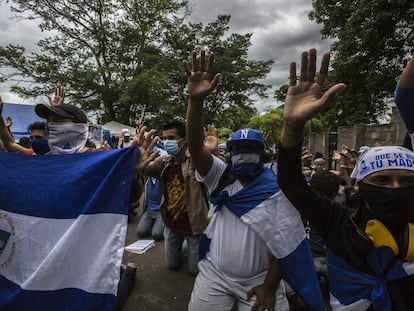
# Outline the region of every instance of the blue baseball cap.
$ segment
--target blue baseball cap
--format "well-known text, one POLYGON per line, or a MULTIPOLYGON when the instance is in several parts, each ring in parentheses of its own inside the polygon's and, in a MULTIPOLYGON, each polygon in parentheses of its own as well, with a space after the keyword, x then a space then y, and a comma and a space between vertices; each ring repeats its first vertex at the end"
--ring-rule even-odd
POLYGON ((235 145, 246 145, 248 146, 253 144, 251 143, 258 145, 262 150, 265 146, 265 142, 261 131, 254 129, 249 128, 245 128, 237 131, 232 134, 231 138, 227 143, 227 149, 229 150, 235 145))

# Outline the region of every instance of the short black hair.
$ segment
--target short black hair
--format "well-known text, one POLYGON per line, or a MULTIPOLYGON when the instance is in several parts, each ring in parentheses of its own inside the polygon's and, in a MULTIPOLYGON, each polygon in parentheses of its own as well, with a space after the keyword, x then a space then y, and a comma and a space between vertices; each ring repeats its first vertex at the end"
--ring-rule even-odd
POLYGON ((331 199, 334 199, 338 192, 341 181, 339 177, 328 170, 321 170, 314 173, 310 179, 310 187, 315 190, 331 199))
POLYGON ((186 127, 184 122, 176 120, 173 121, 164 123, 163 126, 163 131, 171 129, 176 129, 177 132, 180 137, 186 137, 186 127))
POLYGON ((42 121, 37 121, 32 123, 27 127, 27 129, 29 134, 34 130, 45 130, 46 126, 46 122, 42 121))

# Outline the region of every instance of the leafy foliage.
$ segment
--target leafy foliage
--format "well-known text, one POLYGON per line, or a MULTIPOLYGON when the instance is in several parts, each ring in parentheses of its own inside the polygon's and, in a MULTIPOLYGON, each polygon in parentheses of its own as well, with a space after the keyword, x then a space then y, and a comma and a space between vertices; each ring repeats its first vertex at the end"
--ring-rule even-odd
POLYGON ((127 0, 123 1, 103 0, 86 1, 78 0, 59 0, 55 1, 39 0, 11 0, 13 11, 19 18, 40 20, 39 28, 51 35, 38 42, 40 53, 28 53, 23 47, 10 45, 0 48, 0 67, 13 69, 12 78, 28 82, 15 85, 11 90, 25 97, 31 98, 51 92, 57 84, 66 87, 68 101, 80 105, 85 111, 96 113, 99 123, 114 120, 134 126, 143 122, 152 127, 159 127, 165 120, 184 119, 187 103, 186 78, 180 61, 188 58, 191 51, 202 48, 213 51, 217 54, 215 70, 224 74, 216 91, 205 102, 205 123, 214 123, 218 127, 231 125, 235 127, 247 122, 249 117, 255 112, 252 97, 263 97, 269 86, 256 82, 265 77, 270 70, 271 62, 250 60, 246 57, 252 34, 227 34, 230 15, 217 16, 217 20, 206 25, 186 23, 189 13, 187 1, 171 0, 127 0), (243 118, 234 114, 243 111, 243 118))
POLYGON ((331 106, 329 118, 336 121, 338 125, 346 125, 358 123, 377 123, 379 117, 383 117, 387 109, 386 98, 392 97, 395 87, 396 79, 400 74, 414 47, 414 2, 410 0, 377 1, 361 0, 354 1, 346 0, 335 1, 329 0, 313 0, 313 10, 310 14, 310 19, 323 24, 322 35, 326 38, 330 38, 334 40, 331 50, 333 58, 331 62, 332 68, 330 81, 344 82, 348 87, 342 91, 331 106))
POLYGON ((282 128, 283 122, 283 107, 279 107, 266 113, 262 115, 256 115, 251 118, 248 127, 258 129, 268 135, 266 142, 269 146, 270 145, 278 143, 280 136, 282 128))

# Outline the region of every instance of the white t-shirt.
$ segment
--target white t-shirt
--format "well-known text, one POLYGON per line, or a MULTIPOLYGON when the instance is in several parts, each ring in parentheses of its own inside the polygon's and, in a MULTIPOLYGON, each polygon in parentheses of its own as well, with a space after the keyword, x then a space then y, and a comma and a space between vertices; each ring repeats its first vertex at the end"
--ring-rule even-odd
MULTIPOLYGON (((223 204, 221 211, 214 213, 214 207, 210 202, 209 211, 209 218, 212 219, 214 214, 214 233, 212 237, 209 251, 206 258, 209 260, 230 279, 237 281, 249 280, 257 277, 261 277, 267 272, 270 262, 271 254, 267 246, 249 226, 245 224, 223 204)), ((221 177, 227 165, 222 161, 216 157, 214 157, 213 165, 207 175, 203 179, 196 171, 196 176, 197 180, 204 183, 210 193, 216 188, 221 177)), ((227 186, 223 189, 231 196, 241 190, 243 186, 237 179, 235 182, 227 186)))

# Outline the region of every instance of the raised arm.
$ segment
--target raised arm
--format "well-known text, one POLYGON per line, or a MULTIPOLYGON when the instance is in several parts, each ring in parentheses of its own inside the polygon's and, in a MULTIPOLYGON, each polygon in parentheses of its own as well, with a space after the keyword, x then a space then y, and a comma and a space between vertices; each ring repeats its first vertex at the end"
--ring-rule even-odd
POLYGON ((399 85, 403 87, 414 87, 414 54, 413 54, 411 59, 407 64, 402 73, 399 80, 399 85))
POLYGON ((337 92, 345 87, 345 84, 340 83, 333 86, 323 94, 322 92, 324 83, 328 72, 329 61, 330 57, 328 52, 324 54, 322 60, 320 70, 318 75, 316 75, 316 50, 312 49, 308 52, 303 52, 301 58, 301 66, 299 80, 296 73, 296 63, 291 63, 290 68, 290 81, 284 107, 284 121, 281 138, 281 144, 286 148, 291 148, 301 143, 303 139, 304 127, 305 123, 319 112, 337 92))
POLYGON ((3 104, 1 97, 0 98, 0 138, 2 141, 6 150, 10 152, 18 152, 26 154, 33 154, 33 150, 24 147, 15 142, 13 137, 8 129, 6 124, 2 116, 3 104))
MULTIPOLYGON (((411 149, 414 142, 414 54, 411 59, 407 64, 402 73, 400 77, 396 88, 395 97, 395 103, 398 109, 399 113, 405 124, 407 128, 409 137, 411 141, 411 149)), ((408 143, 405 147, 410 147, 408 143)))
POLYGON ((290 83, 284 107, 284 122, 279 149, 278 166, 278 181, 281 189, 292 204, 304 215, 323 237, 328 236, 329 230, 334 226, 338 226, 334 222, 327 224, 326 220, 329 215, 333 213, 337 213, 338 209, 332 208, 330 200, 317 194, 309 188, 302 173, 301 155, 304 127, 305 122, 318 113, 339 90, 346 86, 343 84, 336 84, 323 94, 323 85, 328 72, 329 58, 329 54, 324 54, 322 60, 320 70, 318 76, 316 73, 316 50, 313 49, 308 52, 302 53, 301 62, 301 67, 299 80, 297 80, 296 69, 296 64, 292 63, 290 67, 290 83), (319 216, 324 214, 324 218, 319 216))
POLYGON ((211 71, 214 60, 214 54, 210 52, 208 63, 206 65, 206 60, 205 51, 201 51, 199 62, 197 60, 197 52, 192 52, 192 65, 190 70, 187 61, 183 61, 183 66, 187 76, 188 85, 189 101, 187 111, 187 120, 186 124, 187 128, 187 141, 193 164, 196 169, 201 176, 205 176, 211 168, 213 159, 211 154, 204 144, 204 131, 203 108, 204 99, 216 88, 220 75, 216 74, 212 79, 211 71))

